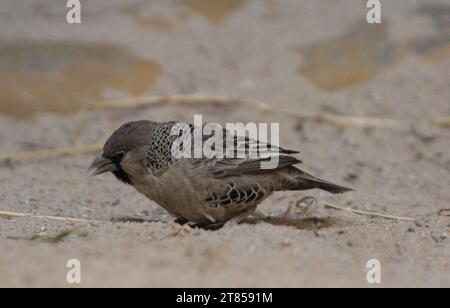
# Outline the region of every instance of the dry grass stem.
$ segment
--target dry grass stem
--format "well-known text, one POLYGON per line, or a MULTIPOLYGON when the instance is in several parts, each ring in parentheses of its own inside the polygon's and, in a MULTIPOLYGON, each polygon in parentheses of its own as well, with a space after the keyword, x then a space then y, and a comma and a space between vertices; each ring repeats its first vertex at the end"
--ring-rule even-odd
POLYGON ((41 215, 37 215, 24 213, 14 212, 4 211, 0 211, 0 216, 2 217, 15 218, 29 218, 46 219, 50 220, 67 222, 82 223, 102 223, 102 221, 92 220, 86 219, 82 219, 63 217, 49 216, 41 215))
POLYGON ((92 109, 119 108, 132 108, 164 105, 165 106, 186 104, 199 105, 227 105, 253 108, 261 111, 268 112, 277 113, 297 118, 301 120, 314 120, 324 122, 338 126, 381 127, 394 126, 399 123, 392 119, 352 116, 343 116, 325 113, 318 113, 296 112, 291 110, 287 110, 275 108, 263 102, 250 100, 243 100, 223 97, 219 96, 197 95, 175 95, 171 96, 133 98, 118 100, 113 100, 95 101, 91 102, 92 109))
POLYGON ((66 156, 71 156, 84 154, 88 154, 97 152, 101 150, 103 146, 99 144, 95 144, 93 145, 86 145, 64 148, 58 148, 46 150, 25 152, 8 154, 0 154, 0 161, 20 161, 34 159, 39 159, 52 158, 66 156))
POLYGON ((326 208, 330 208, 343 211, 347 211, 353 214, 371 216, 384 218, 393 220, 410 221, 416 221, 416 219, 414 218, 408 217, 404 217, 387 214, 383 214, 374 212, 366 211, 355 210, 348 207, 343 207, 332 204, 325 202, 324 204, 326 208))

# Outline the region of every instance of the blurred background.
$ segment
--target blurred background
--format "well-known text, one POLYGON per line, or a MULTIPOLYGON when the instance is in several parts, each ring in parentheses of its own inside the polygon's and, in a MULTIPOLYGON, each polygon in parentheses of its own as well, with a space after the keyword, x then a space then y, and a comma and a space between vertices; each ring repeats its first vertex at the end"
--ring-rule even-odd
MULTIPOLYGON (((0 286, 65 286, 65 259, 76 257, 86 264, 85 285, 95 286, 366 286, 364 268, 368 258, 380 258, 385 272, 386 286, 450 286, 449 242, 450 222, 441 210, 450 205, 450 86, 450 2, 446 0, 381 0, 381 24, 367 24, 367 0, 81 0, 81 24, 66 23, 66 0, 1 0, 0 5, 0 211, 83 218, 107 221, 122 215, 141 215, 161 223, 131 224, 112 223, 80 224, 30 218, 15 219, 0 217, 0 286), (421 223, 368 219, 362 221, 348 213, 320 209, 313 215, 338 217, 343 221, 315 232, 286 226, 254 225, 212 232, 181 230, 162 209, 111 177, 86 179, 85 170, 111 131, 126 121, 140 119, 193 121, 193 114, 202 114, 205 120, 221 122, 280 122, 282 146, 300 150, 304 169, 316 175, 356 189, 355 193, 334 197, 322 192, 310 192, 319 199, 358 209, 419 218, 421 223), (197 104, 194 99, 185 104, 168 104, 167 99, 156 100, 151 106, 135 106, 140 98, 176 95, 218 96, 231 99, 226 105, 211 99, 211 104, 197 104), (271 108, 240 104, 238 100, 262 101, 271 108), (51 151, 68 147, 63 158, 51 151)), ((298 193, 277 194, 262 206, 271 213, 281 213, 297 203, 298 193)))
POLYGON ((0 6, 0 112, 16 118, 27 119, 38 113, 47 112, 67 114, 78 111, 86 100, 96 98, 114 98, 181 93, 206 93, 263 100, 275 105, 311 110, 317 110, 324 105, 358 114, 413 116, 416 110, 423 115, 431 115, 430 104, 442 112, 448 112, 448 103, 440 105, 429 99, 423 104, 410 97, 400 100, 399 94, 381 90, 384 81, 386 87, 396 68, 401 69, 402 65, 410 64, 411 74, 427 75, 445 65, 450 53, 450 9, 448 1, 382 1, 382 25, 369 25, 366 21, 366 0, 333 1, 221 0, 210 1, 202 0, 105 1, 82 1, 81 24, 67 24, 66 19, 67 9, 64 1, 3 0, 0 6))

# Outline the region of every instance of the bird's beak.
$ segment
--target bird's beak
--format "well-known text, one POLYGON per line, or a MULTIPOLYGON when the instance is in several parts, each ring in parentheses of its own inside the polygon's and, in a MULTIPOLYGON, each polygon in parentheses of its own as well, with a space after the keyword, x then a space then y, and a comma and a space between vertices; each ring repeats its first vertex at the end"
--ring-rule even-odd
POLYGON ((103 156, 103 152, 101 152, 94 160, 88 170, 88 174, 91 176, 95 176, 101 174, 109 172, 117 171, 117 167, 116 166, 111 160, 106 158, 103 156))

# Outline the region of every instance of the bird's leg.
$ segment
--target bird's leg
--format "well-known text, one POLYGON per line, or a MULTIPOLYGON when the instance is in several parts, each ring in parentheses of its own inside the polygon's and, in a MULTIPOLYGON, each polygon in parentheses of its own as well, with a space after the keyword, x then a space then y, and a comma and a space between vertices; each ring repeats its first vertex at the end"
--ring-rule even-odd
POLYGON ((243 217, 239 222, 240 223, 257 223, 262 221, 265 222, 269 222, 271 218, 273 216, 259 209, 256 209, 253 214, 253 215, 243 217))
POLYGON ((271 215, 262 210, 258 209, 256 209, 254 213, 254 217, 258 220, 265 220, 269 218, 270 218, 271 215))
POLYGON ((258 220, 262 220, 266 219, 262 217, 268 217, 266 216, 268 215, 261 211, 259 211, 255 208, 257 207, 253 207, 246 210, 234 217, 229 220, 225 223, 225 227, 229 227, 237 225, 237 224, 246 223, 250 216, 258 217, 256 216, 258 215, 262 218, 257 218, 258 220))
POLYGON ((248 217, 241 221, 243 223, 247 223, 254 224, 262 221, 268 223, 275 225, 279 225, 294 226, 301 229, 314 229, 320 226, 325 227, 332 225, 334 223, 332 219, 314 216, 310 216, 316 207, 317 201, 314 197, 305 197, 298 200, 295 206, 298 210, 294 214, 294 206, 289 206, 287 210, 280 215, 274 215, 268 214, 261 210, 256 209, 253 215, 248 217))

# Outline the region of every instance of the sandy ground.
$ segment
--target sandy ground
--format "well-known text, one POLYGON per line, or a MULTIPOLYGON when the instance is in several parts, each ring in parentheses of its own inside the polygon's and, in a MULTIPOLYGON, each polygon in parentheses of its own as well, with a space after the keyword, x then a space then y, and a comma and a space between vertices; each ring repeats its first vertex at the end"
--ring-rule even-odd
MULTIPOLYGON (((134 119, 193 121, 193 114, 202 114, 207 121, 280 122, 281 140, 285 147, 300 150, 305 169, 319 176, 355 188, 356 192, 334 197, 319 191, 306 192, 320 200, 317 209, 308 214, 331 219, 331 224, 307 229, 265 223, 233 226, 214 231, 184 228, 172 222, 172 218, 156 205, 109 175, 89 179, 85 172, 95 154, 58 158, 0 162, 0 210, 98 220, 94 223, 57 222, 38 218, 0 218, 0 287, 71 286, 66 283, 66 261, 79 258, 82 265, 82 287, 132 286, 161 287, 369 287, 366 278, 366 261, 375 258, 382 262, 382 287, 450 287, 450 216, 440 210, 450 208, 450 129, 430 124, 431 119, 450 115, 450 7, 447 1, 383 1, 383 24, 372 28, 364 23, 365 1, 233 0, 207 5, 198 1, 105 1, 84 1, 82 25, 65 24, 65 7, 58 1, 2 0, 0 5, 0 154, 103 142, 112 129, 126 121, 134 119), (395 119, 395 125, 371 128, 346 125, 340 127, 319 121, 302 121, 286 115, 237 106, 156 106, 149 108, 91 111, 81 116, 76 112, 86 99, 198 93, 264 101, 277 109, 306 112, 323 112, 395 119), (357 209, 417 218, 418 223, 369 217, 322 208, 323 201, 357 209), (158 222, 111 222, 115 217, 137 216, 158 222)), ((289 192, 274 195, 260 207, 268 212, 282 214, 305 193, 289 192)))

